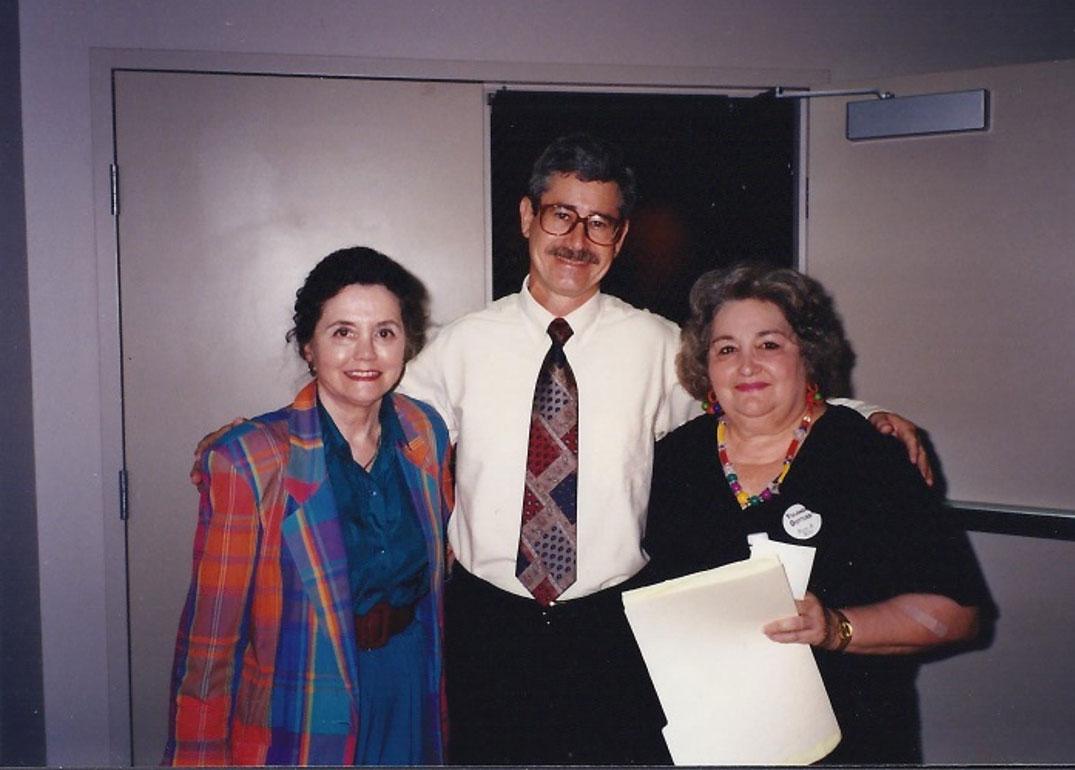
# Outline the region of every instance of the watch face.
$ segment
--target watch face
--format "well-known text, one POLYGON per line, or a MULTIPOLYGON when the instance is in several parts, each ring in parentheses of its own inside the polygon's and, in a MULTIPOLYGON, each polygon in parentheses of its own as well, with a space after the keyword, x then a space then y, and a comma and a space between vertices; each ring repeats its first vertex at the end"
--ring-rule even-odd
POLYGON ((841 639, 846 640, 850 640, 853 633, 853 629, 851 623, 846 620, 841 620, 838 627, 841 639))

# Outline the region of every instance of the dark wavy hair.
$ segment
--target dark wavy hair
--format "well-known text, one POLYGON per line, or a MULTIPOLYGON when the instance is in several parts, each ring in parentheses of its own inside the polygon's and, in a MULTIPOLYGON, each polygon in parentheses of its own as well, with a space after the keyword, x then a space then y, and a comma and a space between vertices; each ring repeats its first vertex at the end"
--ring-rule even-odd
POLYGON ((624 219, 629 217, 637 201, 637 186, 634 171, 626 165, 622 151, 618 146, 592 135, 584 133, 574 133, 556 138, 542 153, 534 163, 529 181, 527 194, 535 212, 539 208, 542 194, 548 189, 550 177, 557 174, 573 175, 584 182, 612 182, 618 186, 620 195, 619 218, 624 219))
POLYGON ((712 320, 727 301, 753 299, 771 302, 779 308, 797 337, 809 382, 817 385, 822 395, 827 397, 850 395, 850 374, 854 361, 854 353, 845 335, 842 322, 835 310, 832 299, 818 281, 796 270, 763 264, 739 264, 730 268, 710 271, 698 278, 690 292, 690 317, 681 331, 681 347, 676 360, 678 378, 689 393, 700 400, 706 398, 711 385, 708 375, 708 356, 712 320))
POLYGON ((303 355, 304 347, 311 341, 326 302, 346 287, 354 284, 383 286, 399 299, 405 336, 404 362, 409 361, 424 347, 429 320, 429 293, 420 280, 396 261, 371 248, 356 246, 335 251, 324 258, 311 270, 302 286, 297 292, 292 319, 294 325, 286 334, 286 341, 296 343, 299 355, 310 368, 303 355))

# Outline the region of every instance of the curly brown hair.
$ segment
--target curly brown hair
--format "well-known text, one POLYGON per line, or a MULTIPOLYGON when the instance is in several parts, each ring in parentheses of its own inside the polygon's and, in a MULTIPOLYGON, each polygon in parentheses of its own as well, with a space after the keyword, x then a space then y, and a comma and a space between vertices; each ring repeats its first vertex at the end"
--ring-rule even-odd
POLYGON ((681 347, 676 359, 677 371, 681 383, 692 396, 701 400, 706 398, 711 385, 708 374, 708 356, 712 320, 727 301, 754 299, 770 302, 780 309, 797 337, 809 382, 816 383, 823 397, 850 396, 850 372, 854 362, 854 355, 830 296, 818 281, 796 270, 751 263, 707 272, 698 278, 690 292, 690 315, 681 332, 681 347))

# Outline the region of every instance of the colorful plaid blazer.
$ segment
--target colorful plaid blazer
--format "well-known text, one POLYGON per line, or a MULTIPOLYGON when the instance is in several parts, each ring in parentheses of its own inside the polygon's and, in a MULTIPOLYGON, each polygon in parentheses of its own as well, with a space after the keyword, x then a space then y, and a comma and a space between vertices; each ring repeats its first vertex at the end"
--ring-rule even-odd
MULTIPOLYGON (((328 482, 317 409, 315 383, 308 384, 290 406, 238 425, 216 441, 203 457, 203 474, 209 480, 202 495, 195 538, 192 581, 179 626, 172 680, 170 732, 163 763, 179 765, 351 764, 358 736, 356 645, 345 549, 332 490, 328 482)), ((428 548, 431 590, 417 607, 417 616, 429 631, 427 642, 433 672, 425 696, 441 719, 424 738, 428 756, 442 761, 445 711, 441 661, 445 564, 445 525, 452 506, 448 435, 443 422, 430 406, 394 393, 394 404, 408 443, 397 450, 415 509, 419 516, 428 548)))

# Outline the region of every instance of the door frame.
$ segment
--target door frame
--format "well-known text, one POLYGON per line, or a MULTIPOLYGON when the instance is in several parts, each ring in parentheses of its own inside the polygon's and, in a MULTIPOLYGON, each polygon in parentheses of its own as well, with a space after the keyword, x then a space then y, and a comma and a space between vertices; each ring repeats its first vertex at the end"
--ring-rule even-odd
MULTIPOLYGON (((500 89, 617 91, 728 94, 757 93, 776 86, 797 87, 827 83, 828 71, 807 69, 718 68, 538 64, 365 58, 93 48, 90 57, 91 78, 90 87, 95 240, 98 286, 98 318, 103 550, 105 614, 100 625, 86 634, 43 639, 45 657, 96 656, 85 651, 87 638, 104 638, 103 656, 107 667, 107 690, 94 705, 107 713, 109 758, 111 765, 131 766, 133 753, 131 718, 131 672, 129 642, 126 522, 120 518, 120 476, 124 467, 118 218, 114 215, 111 174, 116 155, 114 123, 114 72, 123 70, 322 77, 479 83, 489 91, 500 89)), ((806 179, 804 173, 798 176, 796 232, 797 264, 804 264, 806 179)), ((807 110, 799 109, 798 167, 806 170, 807 110)), ((483 137, 486 187, 489 182, 489 111, 486 105, 483 137)), ((485 299, 492 295, 491 269, 486 274, 485 299)), ((489 241, 486 237, 486 264, 491 264, 489 241)), ((490 201, 484 201, 488 226, 490 201)), ((50 700, 46 691, 46 724, 50 700)))

